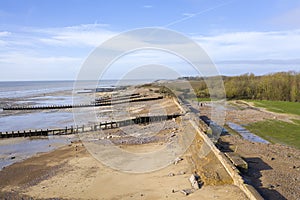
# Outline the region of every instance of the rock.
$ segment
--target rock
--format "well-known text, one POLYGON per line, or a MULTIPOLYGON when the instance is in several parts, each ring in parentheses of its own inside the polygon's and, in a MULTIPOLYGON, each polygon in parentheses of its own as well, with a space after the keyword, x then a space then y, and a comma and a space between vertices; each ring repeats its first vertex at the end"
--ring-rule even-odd
POLYGON ((179 170, 178 175, 183 175, 187 173, 184 171, 180 171, 179 170))
POLYGON ((186 196, 192 193, 192 191, 188 189, 185 189, 181 190, 181 192, 182 193, 186 196))
POLYGON ((170 173, 167 175, 171 177, 174 176, 176 175, 173 173, 170 173))
POLYGON ((270 184, 269 183, 267 187, 270 189, 274 189, 276 187, 274 185, 270 184))
POLYGON ((170 136, 171 137, 175 137, 176 135, 173 131, 170 136))
POLYGON ((9 159, 13 159, 12 160, 16 158, 17 157, 13 156, 9 159))
POLYGON ((179 163, 179 162, 183 160, 182 158, 178 157, 174 160, 174 163, 175 165, 179 163))
POLYGON ((195 175, 194 174, 190 176, 192 177, 189 178, 189 182, 190 181, 193 188, 197 190, 200 189, 198 181, 195 175))

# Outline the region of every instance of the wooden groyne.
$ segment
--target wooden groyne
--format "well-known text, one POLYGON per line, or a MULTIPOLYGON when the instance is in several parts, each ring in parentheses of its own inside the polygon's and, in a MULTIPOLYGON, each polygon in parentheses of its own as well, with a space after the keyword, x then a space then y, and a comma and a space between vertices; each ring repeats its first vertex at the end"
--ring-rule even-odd
POLYGON ((3 110, 34 110, 53 109, 59 109, 78 108, 89 107, 108 106, 112 105, 121 104, 135 102, 150 101, 154 100, 163 99, 163 96, 158 96, 154 97, 148 97, 136 98, 132 99, 130 98, 127 100, 120 100, 116 99, 112 100, 107 100, 99 101, 94 103, 88 104, 62 105, 56 105, 38 106, 20 106, 4 107, 3 110))
POLYGON ((94 99, 96 100, 94 101, 106 101, 117 100, 121 100, 135 98, 139 98, 143 96, 139 93, 133 93, 131 94, 118 95, 114 96, 108 96, 94 99))
POLYGON ((2 132, 0 132, 0 138, 24 137, 39 136, 60 135, 64 135, 81 133, 93 131, 103 130, 121 127, 127 126, 135 124, 145 124, 153 122, 157 122, 161 121, 170 120, 178 117, 182 115, 180 114, 174 114, 170 115, 166 115, 148 116, 142 116, 134 118, 124 120, 107 122, 103 122, 97 123, 90 125, 75 126, 67 127, 59 129, 44 129, 20 131, 2 132))

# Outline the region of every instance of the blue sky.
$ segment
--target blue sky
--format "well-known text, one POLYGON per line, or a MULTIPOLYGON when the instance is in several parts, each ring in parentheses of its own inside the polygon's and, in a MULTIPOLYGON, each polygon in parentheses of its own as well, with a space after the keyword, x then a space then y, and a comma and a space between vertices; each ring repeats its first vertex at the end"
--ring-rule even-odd
MULTIPOLYGON (((215 64, 221 74, 234 75, 250 72, 257 74, 264 74, 279 71, 300 70, 300 1, 296 0, 234 0, 230 1, 222 0, 178 0, 154 1, 136 0, 120 1, 114 0, 110 1, 56 0, 32 1, 0 0, 0 80, 55 80, 76 79, 82 65, 91 52, 103 42, 120 33, 133 29, 147 27, 158 27, 167 28, 178 32, 192 39, 202 47, 215 64)), ((172 66, 179 71, 179 75, 193 75, 193 70, 180 61, 174 64, 177 59, 170 56, 157 56, 155 63, 172 66)), ((108 77, 117 78, 119 69, 126 69, 126 57, 124 63, 118 63, 108 77)), ((143 63, 147 54, 142 51, 143 58, 137 55, 136 64, 149 65, 152 63, 143 63)), ((149 55, 152 59, 154 55, 152 51, 149 55)), ((128 56, 128 60, 135 56, 128 56)))

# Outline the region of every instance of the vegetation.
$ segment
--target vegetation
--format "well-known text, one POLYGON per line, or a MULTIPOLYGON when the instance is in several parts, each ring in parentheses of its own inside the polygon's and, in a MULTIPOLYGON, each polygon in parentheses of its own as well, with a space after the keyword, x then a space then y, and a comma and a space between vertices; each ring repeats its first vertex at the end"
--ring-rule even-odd
POLYGON ((254 105, 258 107, 261 107, 265 108, 270 111, 280 113, 287 113, 291 114, 300 115, 300 106, 299 102, 293 102, 275 101, 268 101, 264 100, 260 101, 256 100, 251 100, 249 101, 254 102, 254 105))
POLYGON ((194 99, 199 102, 210 101, 213 99, 209 98, 201 98, 197 97, 199 98, 194 99))
POLYGON ((292 146, 297 148, 300 149, 300 120, 294 120, 293 119, 294 123, 290 123, 276 120, 266 120, 268 121, 263 121, 250 124, 246 126, 247 129, 253 133, 273 143, 280 143, 292 146))
MULTIPOLYGON (((264 100, 281 101, 300 102, 300 73, 292 72, 282 72, 261 76, 256 76, 253 74, 246 74, 239 76, 231 77, 227 77, 223 76, 224 85, 226 93, 226 97, 229 99, 241 99, 264 100)), ((196 94, 197 98, 209 98, 211 91, 209 91, 207 85, 209 85, 212 90, 218 94, 220 89, 220 84, 212 84, 217 80, 216 77, 202 78, 197 77, 193 78, 189 77, 188 79, 196 94)))

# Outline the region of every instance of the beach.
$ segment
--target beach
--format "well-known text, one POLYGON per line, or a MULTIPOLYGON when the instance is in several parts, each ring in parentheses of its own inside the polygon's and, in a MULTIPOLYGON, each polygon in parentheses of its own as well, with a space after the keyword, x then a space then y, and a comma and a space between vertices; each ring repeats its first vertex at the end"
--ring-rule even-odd
MULTIPOLYGON (((122 91, 111 93, 99 93, 95 98, 104 98, 110 95, 114 95, 113 103, 119 99, 152 98, 154 99, 145 101, 127 101, 108 106, 91 108, 74 108, 91 125, 95 119, 103 121, 129 119, 136 119, 142 116, 150 116, 148 121, 135 123, 123 126, 110 127, 98 130, 92 129, 86 132, 63 136, 63 143, 59 145, 54 145, 55 140, 48 141, 46 150, 42 153, 38 150, 28 157, 18 160, 3 168, 0 172, 0 198, 7 199, 140 199, 261 199, 260 193, 266 198, 279 197, 293 199, 298 195, 297 189, 289 187, 284 177, 289 177, 290 172, 296 178, 299 174, 299 154, 292 148, 248 141, 233 135, 222 135, 215 147, 203 131, 208 131, 204 122, 197 120, 197 114, 185 108, 177 98, 166 93, 160 93, 161 86, 147 85, 142 87, 132 86, 122 91), (224 155, 224 147, 231 148, 238 147, 235 151, 247 161, 249 168, 247 172, 240 172, 224 155), (287 164, 292 168, 288 170, 283 169, 283 163, 287 164), (266 153, 271 149, 282 154, 274 154, 266 153), (89 118, 91 112, 96 112, 96 118, 89 118), (261 168, 263 163, 267 164, 268 168, 261 168), (171 116, 170 119, 157 116, 171 116), (283 178, 275 178, 280 173, 283 178), (164 98, 153 98, 162 95, 164 98), (191 181, 194 176, 196 183, 191 181)), ((237 109, 231 108, 232 112, 228 112, 227 121, 238 122, 234 121, 240 114, 237 109)), ((199 110, 201 115, 210 116, 210 107, 208 102, 199 110)), ((3 145, 7 145, 15 139, 19 142, 25 140, 16 138, 2 140, 3 145)), ((13 157, 8 153, 5 159, 15 159, 19 157, 18 151, 13 157)), ((298 182, 295 178, 294 183, 297 188, 298 182)), ((70 114, 73 110, 67 110, 70 114)), ((39 149, 45 149, 44 145, 39 149)))

